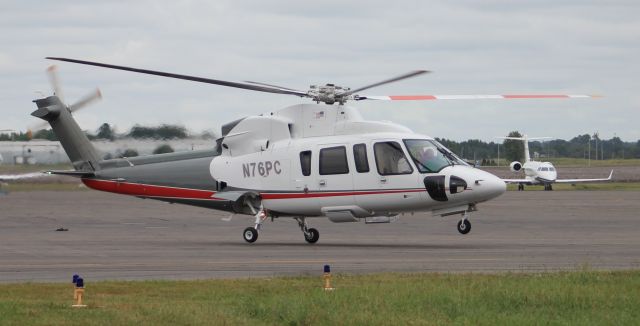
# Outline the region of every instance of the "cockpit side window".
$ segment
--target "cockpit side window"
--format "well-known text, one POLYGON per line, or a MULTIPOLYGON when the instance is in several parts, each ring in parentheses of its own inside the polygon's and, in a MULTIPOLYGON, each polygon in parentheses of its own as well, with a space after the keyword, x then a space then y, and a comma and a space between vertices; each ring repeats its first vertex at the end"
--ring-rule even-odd
POLYGON ((390 175, 411 174, 413 170, 406 157, 399 143, 392 141, 386 142, 379 142, 374 145, 374 151, 376 164, 379 175, 390 175))
POLYGON ((301 171, 304 176, 310 176, 311 172, 311 158, 312 152, 310 151, 304 151, 300 152, 300 159, 301 171))
POLYGON ((418 169, 422 173, 433 173, 442 170, 444 167, 456 164, 464 164, 460 159, 448 150, 438 143, 432 140, 420 139, 405 139, 404 142, 410 155, 418 169))

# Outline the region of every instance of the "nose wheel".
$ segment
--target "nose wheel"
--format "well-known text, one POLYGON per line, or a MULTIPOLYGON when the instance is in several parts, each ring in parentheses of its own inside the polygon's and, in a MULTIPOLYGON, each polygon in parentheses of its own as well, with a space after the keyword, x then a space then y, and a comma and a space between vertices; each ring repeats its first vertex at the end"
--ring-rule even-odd
POLYGON ((464 213, 462 218, 457 224, 457 229, 459 233, 463 234, 467 234, 470 232, 471 228, 471 224, 467 217, 468 217, 468 213, 464 213))

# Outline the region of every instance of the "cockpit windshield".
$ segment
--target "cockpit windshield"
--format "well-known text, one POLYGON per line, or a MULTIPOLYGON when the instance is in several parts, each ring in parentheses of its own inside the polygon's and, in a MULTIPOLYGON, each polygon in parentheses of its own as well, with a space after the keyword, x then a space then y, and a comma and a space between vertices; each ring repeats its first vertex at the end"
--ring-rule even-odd
POLYGON ((454 165, 469 165, 435 140, 415 139, 405 139, 404 142, 410 155, 416 166, 421 173, 437 172, 447 166, 454 165))

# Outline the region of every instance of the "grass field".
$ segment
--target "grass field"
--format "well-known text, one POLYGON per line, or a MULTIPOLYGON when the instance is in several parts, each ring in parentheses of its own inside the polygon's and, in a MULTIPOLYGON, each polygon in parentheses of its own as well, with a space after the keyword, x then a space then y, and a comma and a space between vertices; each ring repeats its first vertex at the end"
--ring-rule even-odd
POLYGON ((94 282, 85 279, 87 309, 72 309, 72 284, 0 284, 0 325, 260 325, 537 325, 546 324, 569 325, 637 325, 640 315, 640 271, 612 272, 585 271, 535 274, 393 274, 334 276, 333 284, 337 289, 332 292, 322 291, 321 275, 315 276, 261 279, 183 281, 94 282))
MULTIPOLYGON (((590 161, 586 159, 572 158, 541 158, 539 159, 534 159, 537 161, 546 161, 551 162, 554 166, 559 167, 584 167, 588 166, 597 167, 605 167, 628 166, 640 166, 640 159, 620 159, 592 160, 590 161)), ((499 164, 504 167, 508 167, 511 162, 504 159, 500 159, 499 164)))
POLYGON ((24 165, 0 164, 0 174, 7 173, 24 173, 37 172, 51 170, 63 170, 74 169, 70 164, 46 164, 24 165))
POLYGON ((82 191, 89 190, 87 187, 80 183, 10 183, 5 185, 1 185, 0 190, 10 192, 35 191, 82 191))

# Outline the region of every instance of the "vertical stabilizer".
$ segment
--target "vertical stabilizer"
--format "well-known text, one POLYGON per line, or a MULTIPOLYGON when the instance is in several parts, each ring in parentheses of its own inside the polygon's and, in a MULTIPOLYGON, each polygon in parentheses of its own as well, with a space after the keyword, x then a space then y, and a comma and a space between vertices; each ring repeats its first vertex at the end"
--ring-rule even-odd
POLYGON ((52 96, 34 101, 39 108, 31 114, 48 122, 56 135, 76 170, 83 171, 93 171, 99 168, 100 157, 86 135, 73 118, 70 111, 64 103, 56 96, 52 96))
POLYGON ((530 156, 529 148, 528 143, 528 139, 526 134, 524 135, 523 135, 522 139, 524 143, 524 147, 525 163, 529 162, 531 161, 530 156))

